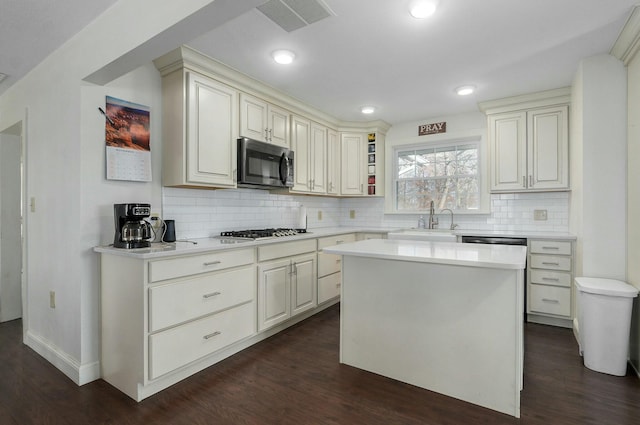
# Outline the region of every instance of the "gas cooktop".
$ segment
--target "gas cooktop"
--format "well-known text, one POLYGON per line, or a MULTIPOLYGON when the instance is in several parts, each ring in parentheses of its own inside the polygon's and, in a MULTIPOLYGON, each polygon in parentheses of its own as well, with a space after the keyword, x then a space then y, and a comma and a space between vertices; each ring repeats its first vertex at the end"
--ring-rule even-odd
POLYGON ((271 228, 267 229, 242 230, 238 231, 227 231, 221 232, 220 236, 224 238, 235 238, 255 240, 269 239, 271 238, 293 236, 304 233, 308 233, 306 229, 276 228, 271 228))

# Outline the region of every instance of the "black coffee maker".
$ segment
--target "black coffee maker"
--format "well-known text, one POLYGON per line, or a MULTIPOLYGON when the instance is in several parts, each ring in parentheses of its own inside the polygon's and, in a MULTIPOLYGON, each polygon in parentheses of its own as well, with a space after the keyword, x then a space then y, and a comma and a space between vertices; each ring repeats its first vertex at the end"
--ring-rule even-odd
POLYGON ((145 219, 151 215, 151 204, 133 203, 127 204, 114 204, 114 214, 115 228, 114 247, 130 249, 150 247, 152 237, 151 226, 145 219))

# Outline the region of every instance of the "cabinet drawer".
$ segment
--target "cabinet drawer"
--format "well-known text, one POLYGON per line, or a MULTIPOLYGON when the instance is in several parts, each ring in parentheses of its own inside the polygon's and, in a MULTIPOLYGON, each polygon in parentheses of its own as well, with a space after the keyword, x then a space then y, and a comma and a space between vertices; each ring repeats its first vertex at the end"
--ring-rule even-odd
POLYGON ((567 241, 557 241, 535 240, 530 241, 530 253, 552 254, 567 255, 571 255, 572 252, 571 247, 571 242, 567 241))
POLYGON ((529 286, 530 290, 529 297, 529 312, 534 313, 552 314, 562 316, 570 316, 571 309, 570 296, 570 288, 531 284, 529 286))
POLYGON ((250 301, 255 299, 256 289, 256 269, 254 265, 250 267, 201 276, 169 284, 149 288, 149 333, 222 310, 229 307, 250 301))
POLYGON ((339 255, 320 253, 318 255, 318 276, 320 277, 324 276, 341 271, 341 265, 342 257, 343 256, 339 255))
POLYGON ((320 238, 318 240, 318 251, 326 247, 331 246, 339 245, 339 244, 351 242, 355 242, 356 238, 356 234, 342 234, 344 235, 339 235, 320 238))
POLYGON ((252 335, 256 332, 256 307, 254 301, 199 320, 149 336, 149 378, 154 379, 162 375, 223 348, 235 342, 252 335))
POLYGON ((538 284, 542 284, 549 285, 571 287, 571 274, 564 272, 558 272, 539 269, 531 269, 530 277, 531 283, 538 284))
POLYGON ((531 268, 548 269, 554 270, 571 271, 571 257, 536 255, 533 254, 530 256, 531 268))
POLYGON ((316 251, 316 239, 309 239, 307 240, 277 243, 258 247, 258 261, 265 261, 278 258, 298 255, 299 254, 316 251))
POLYGON ((249 264, 255 262, 255 250, 253 248, 240 250, 213 252, 194 256, 174 258, 154 261, 149 262, 149 281, 154 282, 218 270, 249 264))
POLYGON ((324 303, 324 302, 335 298, 340 296, 341 286, 341 273, 335 273, 318 279, 318 304, 324 303))

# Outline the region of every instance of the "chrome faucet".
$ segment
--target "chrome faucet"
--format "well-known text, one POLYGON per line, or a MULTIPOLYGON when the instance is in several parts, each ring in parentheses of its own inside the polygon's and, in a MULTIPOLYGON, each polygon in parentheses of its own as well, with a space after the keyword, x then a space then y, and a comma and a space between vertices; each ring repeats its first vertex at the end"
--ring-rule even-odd
POLYGON ((459 225, 455 224, 454 223, 454 215, 452 210, 447 208, 446 209, 442 209, 441 212, 448 211, 451 213, 451 219, 450 230, 453 230, 459 225))
POLYGON ((436 229, 439 223, 438 224, 438 219, 435 215, 434 201, 432 200, 430 203, 430 208, 428 226, 429 229, 436 229))

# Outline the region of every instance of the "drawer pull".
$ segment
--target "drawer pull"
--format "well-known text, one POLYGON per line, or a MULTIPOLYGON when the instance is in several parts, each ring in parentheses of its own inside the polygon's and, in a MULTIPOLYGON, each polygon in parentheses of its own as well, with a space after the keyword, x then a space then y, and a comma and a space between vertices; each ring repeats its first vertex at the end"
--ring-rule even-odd
POLYGON ((542 277, 542 280, 548 281, 559 282, 559 278, 542 277))
POLYGON ((341 258, 337 258, 339 259, 336 259, 336 263, 338 264, 341 263, 341 258))
POLYGON ((336 243, 337 245, 340 244, 344 243, 344 240, 337 240, 336 243))
POLYGON ((543 265, 548 265, 557 266, 561 265, 557 262, 542 262, 543 265))
POLYGON ((203 336, 203 339, 207 340, 212 338, 221 334, 221 332, 220 331, 216 331, 212 333, 207 335, 203 336))
POLYGON ((221 292, 216 291, 216 292, 205 294, 203 296, 204 299, 206 299, 220 295, 221 295, 221 292))
POLYGON ((217 260, 216 261, 206 262, 202 264, 205 266, 209 266, 216 265, 221 263, 221 261, 217 260))
POLYGON ((556 304, 559 304, 559 300, 555 299, 542 298, 543 303, 544 302, 556 304))
POLYGON ((543 246, 542 249, 556 250, 560 249, 559 247, 555 246, 543 246))

